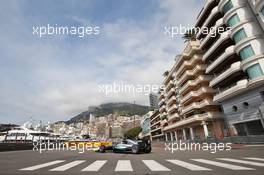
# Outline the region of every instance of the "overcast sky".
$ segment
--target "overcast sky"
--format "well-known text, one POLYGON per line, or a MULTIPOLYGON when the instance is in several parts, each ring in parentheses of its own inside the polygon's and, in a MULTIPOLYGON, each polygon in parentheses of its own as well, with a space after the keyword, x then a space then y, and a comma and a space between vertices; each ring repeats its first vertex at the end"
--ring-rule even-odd
POLYGON ((36 120, 52 121, 67 120, 73 116, 85 110, 91 105, 97 105, 108 102, 135 102, 139 104, 148 105, 148 96, 138 93, 123 93, 106 95, 98 91, 98 85, 109 84, 116 82, 131 84, 161 84, 163 72, 171 68, 175 55, 179 54, 184 46, 184 43, 180 36, 172 38, 164 34, 164 27, 180 25, 193 26, 198 13, 202 6, 204 0, 80 0, 9 0, 0 2, 0 123, 23 123, 32 117, 36 120), (47 24, 62 26, 100 26, 100 34, 87 36, 82 38, 68 35, 38 37, 32 34, 34 26, 47 26, 47 24))

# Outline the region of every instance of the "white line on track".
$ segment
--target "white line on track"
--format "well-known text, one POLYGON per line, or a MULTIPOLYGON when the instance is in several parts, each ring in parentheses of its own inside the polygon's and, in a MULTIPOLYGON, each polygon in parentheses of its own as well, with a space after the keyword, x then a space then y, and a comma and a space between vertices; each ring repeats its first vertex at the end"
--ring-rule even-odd
POLYGON ((107 161, 108 160, 98 160, 94 162, 85 168, 81 170, 83 171, 99 171, 107 161))
POLYGON ((255 170, 252 168, 244 167, 236 165, 229 164, 220 162, 214 161, 203 159, 190 159, 192 160, 203 163, 211 165, 220 167, 229 169, 234 170, 255 170))
POLYGON ((200 166, 186 162, 179 160, 174 159, 172 160, 166 160, 169 162, 174 164, 185 168, 193 171, 210 171, 211 169, 200 166))
POLYGON ((54 161, 46 163, 33 166, 21 169, 19 170, 31 171, 46 167, 53 165, 58 164, 65 161, 66 160, 58 160, 54 161))
POLYGON ((72 162, 71 162, 61 166, 54 168, 48 171, 64 171, 69 169, 82 163, 86 161, 84 160, 77 160, 72 162))
POLYGON ((157 162, 153 160, 142 160, 145 165, 152 171, 171 171, 171 170, 157 162))

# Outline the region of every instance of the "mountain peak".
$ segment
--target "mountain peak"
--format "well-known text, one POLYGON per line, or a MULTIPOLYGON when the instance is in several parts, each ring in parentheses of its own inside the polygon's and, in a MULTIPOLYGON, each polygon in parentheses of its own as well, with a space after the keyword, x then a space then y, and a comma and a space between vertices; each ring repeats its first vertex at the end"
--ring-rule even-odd
POLYGON ((146 106, 135 104, 124 102, 120 102, 116 103, 110 102, 112 103, 105 103, 98 106, 90 106, 87 111, 82 112, 79 114, 70 119, 71 120, 66 121, 66 123, 70 123, 89 120, 90 114, 92 114, 96 117, 99 117, 104 116, 110 114, 116 114, 125 116, 142 115, 146 114, 150 109, 148 106, 146 106))

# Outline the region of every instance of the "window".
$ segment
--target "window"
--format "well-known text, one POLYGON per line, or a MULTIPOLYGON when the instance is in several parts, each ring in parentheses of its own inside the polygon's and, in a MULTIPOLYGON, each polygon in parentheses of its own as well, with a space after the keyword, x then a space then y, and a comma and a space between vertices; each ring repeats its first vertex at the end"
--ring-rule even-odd
POLYGON ((243 60, 255 55, 255 54, 251 45, 247 45, 249 46, 244 47, 239 53, 240 56, 242 60, 243 60))
POLYGON ((245 32, 243 28, 239 30, 234 34, 233 38, 236 44, 237 43, 241 41, 241 40, 247 37, 245 32))
POLYGON ((227 22, 227 25, 230 27, 235 26, 238 22, 239 24, 240 20, 237 14, 233 15, 227 22))
POLYGON ((263 72, 259 64, 256 64, 252 66, 247 69, 247 72, 250 79, 253 79, 263 75, 263 72))
POLYGON ((233 4, 232 4, 231 0, 230 0, 223 6, 223 10, 224 14, 228 12, 229 10, 233 8, 233 4))
POLYGON ((124 141, 123 139, 122 144, 128 144, 128 143, 125 139, 124 141))
POLYGON ((234 106, 232 107, 233 111, 237 111, 238 110, 237 106, 234 106))
POLYGON ((260 12, 261 12, 261 13, 264 18, 264 6, 263 6, 260 12))
POLYGON ((243 102, 243 104, 244 108, 248 108, 249 105, 248 102, 243 102))

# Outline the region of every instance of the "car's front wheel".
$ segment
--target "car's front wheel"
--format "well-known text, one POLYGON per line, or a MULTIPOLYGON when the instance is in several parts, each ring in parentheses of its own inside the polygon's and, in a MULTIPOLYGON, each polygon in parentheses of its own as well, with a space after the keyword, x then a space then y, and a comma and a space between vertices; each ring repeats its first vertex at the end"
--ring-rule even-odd
POLYGON ((138 154, 139 152, 139 147, 137 145, 133 145, 132 148, 132 153, 134 154, 138 154))

